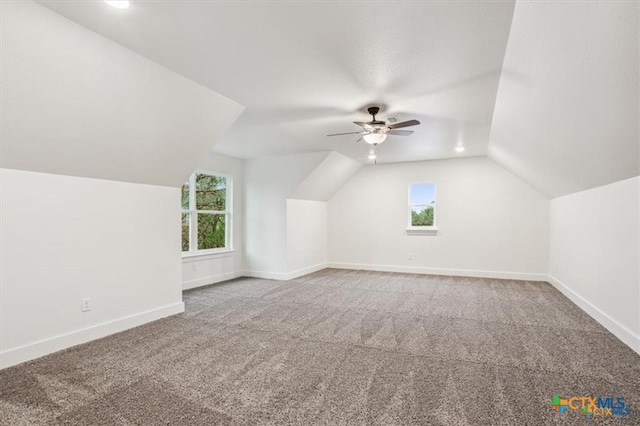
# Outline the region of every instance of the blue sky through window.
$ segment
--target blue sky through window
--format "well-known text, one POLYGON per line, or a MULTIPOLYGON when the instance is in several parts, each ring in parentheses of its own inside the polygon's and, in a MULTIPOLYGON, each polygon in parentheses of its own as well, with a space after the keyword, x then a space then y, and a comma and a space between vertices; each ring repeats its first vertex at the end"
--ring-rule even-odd
POLYGON ((435 202, 435 184, 431 183, 418 183, 414 184, 411 184, 410 191, 410 205, 429 205, 433 202, 435 202))

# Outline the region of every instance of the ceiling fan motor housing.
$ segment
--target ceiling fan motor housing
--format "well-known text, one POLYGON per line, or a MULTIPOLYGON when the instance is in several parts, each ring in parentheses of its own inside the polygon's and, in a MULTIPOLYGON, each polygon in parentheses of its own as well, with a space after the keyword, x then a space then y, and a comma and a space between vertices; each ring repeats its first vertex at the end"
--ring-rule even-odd
POLYGON ((379 112, 381 108, 374 106, 368 108, 368 112, 372 115, 373 119, 373 120, 367 123, 371 128, 376 129, 381 129, 385 127, 386 123, 386 122, 378 120, 376 120, 376 116, 379 112))

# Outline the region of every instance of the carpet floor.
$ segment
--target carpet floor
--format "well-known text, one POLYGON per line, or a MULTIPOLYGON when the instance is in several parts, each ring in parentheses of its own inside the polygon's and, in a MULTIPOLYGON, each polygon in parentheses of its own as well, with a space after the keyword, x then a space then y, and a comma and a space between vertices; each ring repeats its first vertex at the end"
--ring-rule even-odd
POLYGON ((548 284, 537 282, 338 270, 327 269, 289 282, 244 278, 185 292, 187 312, 0 371, 0 425, 72 424, 77 425, 169 425, 259 424, 500 425, 584 424, 586 415, 570 409, 561 414, 550 407, 553 396, 624 396, 631 411, 630 418, 592 418, 590 424, 640 424, 640 357, 548 284))

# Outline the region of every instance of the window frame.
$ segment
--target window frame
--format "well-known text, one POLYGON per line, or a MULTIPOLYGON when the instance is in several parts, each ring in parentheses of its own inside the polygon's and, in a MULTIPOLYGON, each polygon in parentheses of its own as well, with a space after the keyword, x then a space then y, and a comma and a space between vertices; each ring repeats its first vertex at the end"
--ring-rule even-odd
POLYGON ((180 206, 181 210, 181 215, 185 213, 189 214, 189 251, 181 251, 183 259, 198 256, 210 256, 223 255, 227 253, 233 252, 233 179, 232 175, 201 169, 196 169, 185 183, 189 183, 189 209, 185 209, 180 206), (225 178, 225 211, 211 210, 196 210, 196 183, 195 179, 198 174, 225 178), (198 241, 197 222, 198 214, 217 214, 224 215, 225 219, 225 247, 209 249, 198 249, 198 241))
POLYGON ((437 223, 437 184, 433 182, 418 181, 420 182, 410 182, 407 187, 407 225, 406 232, 410 235, 434 235, 438 232, 437 223), (411 198, 411 190, 413 185, 419 185, 424 184, 433 185, 434 189, 434 200, 433 221, 433 225, 429 226, 416 226, 412 225, 412 206, 425 206, 422 204, 413 204, 411 198))

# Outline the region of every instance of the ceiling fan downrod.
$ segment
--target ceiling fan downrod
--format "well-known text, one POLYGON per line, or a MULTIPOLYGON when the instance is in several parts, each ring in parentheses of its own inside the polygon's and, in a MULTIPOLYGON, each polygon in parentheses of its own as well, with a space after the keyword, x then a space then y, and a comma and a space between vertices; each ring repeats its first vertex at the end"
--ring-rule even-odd
POLYGON ((371 106, 373 107, 369 107, 368 110, 369 114, 373 116, 373 121, 375 122, 376 120, 376 116, 379 112, 380 108, 375 106, 371 106))

